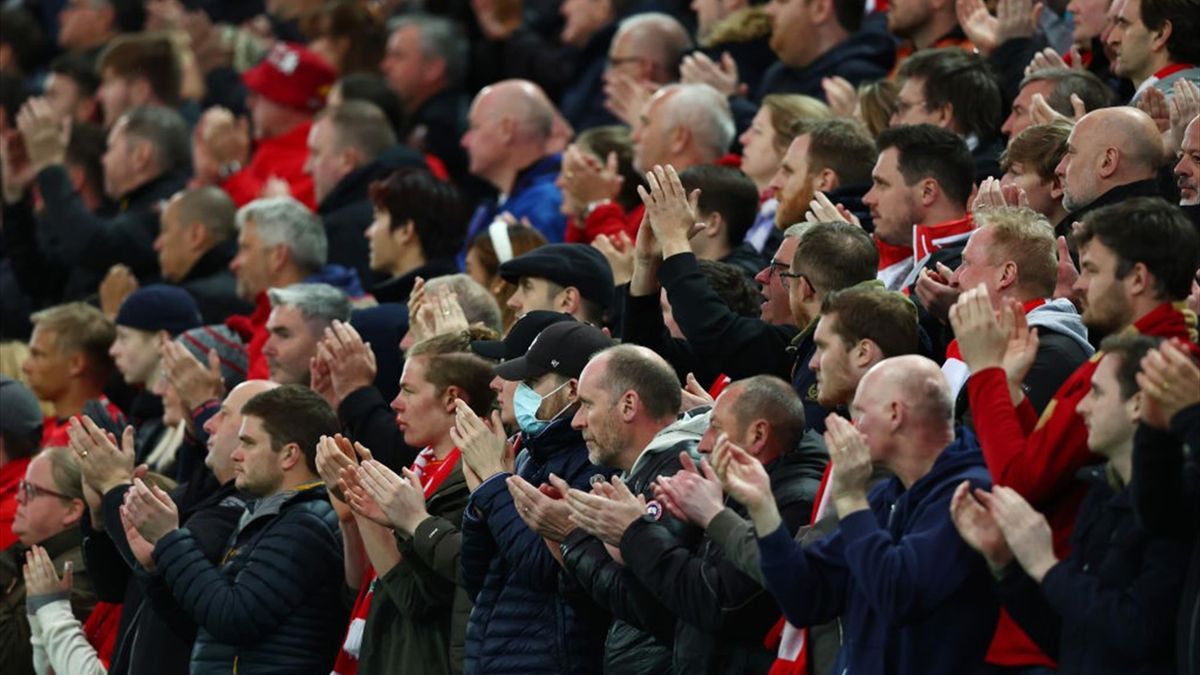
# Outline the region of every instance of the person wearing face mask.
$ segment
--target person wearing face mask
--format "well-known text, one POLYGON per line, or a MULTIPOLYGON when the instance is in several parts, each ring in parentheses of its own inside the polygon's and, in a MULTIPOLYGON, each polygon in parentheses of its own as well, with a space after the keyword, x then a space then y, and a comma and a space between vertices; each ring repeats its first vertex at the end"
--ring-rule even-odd
POLYGON ((524 444, 512 468, 505 468, 506 446, 498 412, 493 414, 491 429, 461 404, 453 435, 467 465, 481 481, 471 494, 463 519, 461 553, 462 583, 474 603, 466 631, 466 672, 545 672, 578 673, 598 672, 602 660, 603 638, 608 620, 586 601, 577 604, 561 592, 560 567, 538 533, 524 526, 506 482, 514 474, 551 497, 560 498, 564 481, 574 488, 587 489, 597 473, 606 478, 610 472, 591 463, 581 432, 570 427, 578 403, 578 377, 593 354, 613 345, 614 341, 592 325, 566 319, 543 328, 523 355, 496 366, 496 377, 517 385, 511 401, 524 444), (557 477, 558 489, 548 484, 552 475, 557 477))

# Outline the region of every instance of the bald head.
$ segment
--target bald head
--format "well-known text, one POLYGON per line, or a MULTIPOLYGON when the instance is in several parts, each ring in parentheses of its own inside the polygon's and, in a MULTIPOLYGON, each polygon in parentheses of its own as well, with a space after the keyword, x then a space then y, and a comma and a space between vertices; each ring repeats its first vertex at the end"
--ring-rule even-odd
MULTIPOLYGON (((953 423, 953 402, 945 376, 935 362, 923 356, 911 354, 884 359, 867 371, 858 387, 858 392, 868 392, 885 405, 895 402, 903 403, 911 412, 914 423, 923 426, 945 428, 953 423)), ((856 393, 856 402, 861 397, 856 393)))
POLYGON ((664 13, 651 12, 633 15, 622 22, 613 38, 613 44, 621 43, 620 50, 624 56, 642 58, 654 64, 651 75, 652 80, 661 83, 673 82, 679 79, 679 65, 683 57, 694 46, 687 30, 678 20, 664 13))
POLYGON ((541 88, 535 84, 526 80, 513 79, 502 81, 484 88, 477 97, 477 105, 486 110, 489 115, 495 118, 506 118, 514 121, 520 135, 543 142, 552 134, 556 113, 555 108, 541 88))
POLYGON ((1083 116, 1072 130, 1067 143, 1067 150, 1055 171, 1063 186, 1063 207, 1072 212, 1085 207, 1110 190, 1116 187, 1155 178, 1157 170, 1163 159, 1163 146, 1157 127, 1147 114, 1133 107, 1121 106, 1095 110, 1083 116))

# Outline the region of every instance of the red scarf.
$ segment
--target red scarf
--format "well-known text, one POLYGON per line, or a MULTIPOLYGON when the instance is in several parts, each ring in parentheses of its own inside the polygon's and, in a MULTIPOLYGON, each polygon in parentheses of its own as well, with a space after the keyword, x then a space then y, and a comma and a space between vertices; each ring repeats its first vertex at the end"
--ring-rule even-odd
POLYGON ((123 604, 98 601, 83 626, 83 632, 90 645, 96 650, 99 659, 107 669, 110 665, 111 659, 115 646, 116 639, 123 607, 123 604))
MULTIPOLYGON (((332 671, 332 675, 356 675, 366 620, 370 609, 377 575, 372 565, 367 564, 356 600, 351 612, 349 624, 332 671)), ((461 451, 455 447, 444 459, 437 459, 432 447, 427 447, 419 453, 411 468, 421 482, 426 502, 436 492, 456 467, 461 456, 461 451)))

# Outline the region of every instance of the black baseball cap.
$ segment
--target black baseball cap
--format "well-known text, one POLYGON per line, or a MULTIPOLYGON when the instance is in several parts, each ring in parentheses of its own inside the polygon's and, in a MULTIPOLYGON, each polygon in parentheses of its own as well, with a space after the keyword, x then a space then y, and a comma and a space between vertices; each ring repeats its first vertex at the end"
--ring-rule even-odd
POLYGON ((614 293, 614 282, 611 268, 608 262, 600 252, 591 246, 583 244, 564 243, 544 245, 501 264, 498 270, 501 278, 513 284, 521 277, 543 278, 563 287, 575 287, 582 297, 605 308, 612 304, 614 293))
POLYGON ((482 357, 499 361, 505 361, 524 356, 535 338, 546 328, 552 324, 567 321, 575 321, 574 317, 565 313, 543 310, 536 310, 526 313, 511 326, 507 335, 501 340, 480 340, 471 342, 471 351, 482 357))
POLYGON ((533 342, 525 355, 505 362, 496 367, 495 372, 500 378, 510 381, 520 381, 539 377, 551 371, 570 378, 578 378, 584 367, 594 354, 617 343, 592 325, 580 322, 558 322, 544 329, 533 342))

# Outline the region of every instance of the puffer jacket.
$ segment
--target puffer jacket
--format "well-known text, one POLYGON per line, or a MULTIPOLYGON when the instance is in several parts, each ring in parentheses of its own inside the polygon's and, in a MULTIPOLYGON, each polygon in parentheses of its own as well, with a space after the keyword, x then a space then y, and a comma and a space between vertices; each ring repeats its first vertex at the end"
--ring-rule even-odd
MULTIPOLYGON (((717 541, 706 535, 696 551, 689 551, 664 530, 647 519, 636 521, 625 533, 619 546, 626 565, 651 593, 677 616, 673 665, 678 673, 767 673, 774 659, 774 652, 764 647, 764 637, 781 616, 774 599, 756 578, 741 571, 717 541)), ((809 521, 814 501, 828 457, 821 435, 807 431, 800 449, 783 455, 766 466, 775 500, 787 529, 793 533, 809 521)), ((731 499, 726 502, 740 517, 747 517, 744 508, 731 499)))
POLYGON ((343 571, 342 544, 337 516, 328 500, 325 487, 317 481, 255 501, 248 508, 234 532, 223 560, 216 566, 206 558, 194 535, 185 526, 159 539, 153 553, 156 566, 181 607, 197 622, 199 630, 191 661, 192 675, 236 672, 243 675, 325 675, 330 672, 348 614, 341 600, 343 571))
MULTIPOLYGON (((611 612, 614 617, 605 641, 604 672, 608 675, 616 675, 671 672, 675 617, 629 570, 611 558, 600 540, 577 529, 561 545, 565 566, 569 574, 596 603, 611 612)), ((685 451, 698 460, 697 448, 702 432, 707 428, 710 410, 692 410, 656 435, 625 476, 625 482, 631 491, 653 501, 652 486, 655 477, 672 475, 680 470, 679 453, 685 451)), ((699 528, 675 519, 655 502, 649 501, 647 518, 657 521, 656 526, 666 528, 689 551, 698 547, 702 534, 699 528)))
POLYGON ((471 609, 470 601, 458 582, 460 526, 468 492, 460 461, 425 504, 430 516, 418 526, 411 537, 397 533, 397 543, 403 560, 379 579, 366 623, 359 663, 359 673, 404 673, 408 675, 461 673, 464 660, 465 629, 471 609))
MULTIPOLYGON (((510 474, 499 473, 484 481, 471 496, 463 519, 461 564, 464 584, 474 604, 467 630, 465 673, 599 673, 603 648, 602 634, 607 622, 597 625, 590 621, 593 612, 576 612, 575 605, 559 593, 561 569, 538 534, 528 527, 516 511, 505 481, 510 474)), ((580 432, 571 428, 569 417, 559 419, 525 442, 525 450, 517 462, 517 474, 534 486, 547 483, 552 473, 578 489, 587 490, 592 476, 611 472, 591 464, 580 432)))

